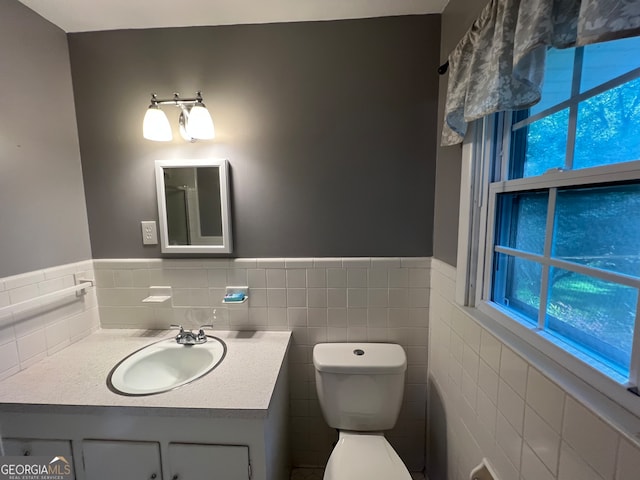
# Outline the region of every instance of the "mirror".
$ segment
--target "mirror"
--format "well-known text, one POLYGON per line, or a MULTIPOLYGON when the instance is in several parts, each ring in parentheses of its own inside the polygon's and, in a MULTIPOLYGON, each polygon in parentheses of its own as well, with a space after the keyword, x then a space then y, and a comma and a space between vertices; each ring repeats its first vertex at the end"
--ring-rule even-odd
POLYGON ((228 170, 228 160, 208 160, 157 160, 155 164, 157 193, 160 229, 161 249, 162 253, 231 253, 231 237, 229 203, 228 170))

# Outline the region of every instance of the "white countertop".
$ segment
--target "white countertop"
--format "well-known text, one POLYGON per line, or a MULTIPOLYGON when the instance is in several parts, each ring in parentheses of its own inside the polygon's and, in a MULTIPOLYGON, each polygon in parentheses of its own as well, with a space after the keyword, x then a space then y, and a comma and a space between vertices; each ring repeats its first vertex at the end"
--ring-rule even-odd
POLYGON ((223 340, 227 345, 226 357, 214 370, 198 380, 168 392, 141 397, 123 396, 110 391, 106 383, 107 376, 115 364, 131 353, 153 342, 174 336, 176 332, 164 331, 126 330, 101 330, 28 368, 0 382, 0 411, 38 411, 46 404, 48 411, 89 411, 98 412, 106 407, 123 408, 130 412, 144 415, 151 414, 184 415, 196 409, 202 414, 219 417, 250 418, 266 417, 277 378, 285 358, 290 338, 290 332, 240 331, 212 331, 207 333, 223 340))

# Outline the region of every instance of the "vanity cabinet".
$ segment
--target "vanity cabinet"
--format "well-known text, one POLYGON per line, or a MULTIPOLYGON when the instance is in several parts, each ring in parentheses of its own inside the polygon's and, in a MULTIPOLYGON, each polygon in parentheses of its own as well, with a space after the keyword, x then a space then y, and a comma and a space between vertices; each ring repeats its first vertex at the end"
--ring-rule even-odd
POLYGON ((72 460, 72 455, 71 442, 66 440, 44 440, 16 438, 5 438, 1 440, 5 456, 64 456, 70 463, 72 460))
POLYGON ((160 455, 160 444, 152 442, 106 441, 96 440, 86 440, 82 442, 83 461, 85 478, 92 480, 147 480, 161 480, 162 474, 160 455))
POLYGON ((220 332, 228 348, 225 360, 216 371, 188 385, 162 394, 139 397, 119 396, 108 389, 106 379, 110 368, 129 353, 149 343, 149 339, 123 331, 101 331, 19 373, 0 382, 0 424, 7 454, 16 455, 24 454, 62 456, 72 464, 76 480, 283 480, 289 477, 287 421, 288 415, 288 376, 286 356, 290 332, 220 332))
POLYGON ((160 443, 153 442, 107 441, 101 440, 84 440, 82 444, 84 475, 87 480, 202 480, 248 480, 250 476, 249 451, 248 446, 209 445, 205 444, 170 443, 164 455, 168 458, 162 458, 160 443), (168 466, 163 475, 163 459, 168 466))
POLYGON ((237 446, 171 443, 168 448, 170 470, 167 479, 174 480, 246 480, 250 478, 249 449, 245 446, 237 446))

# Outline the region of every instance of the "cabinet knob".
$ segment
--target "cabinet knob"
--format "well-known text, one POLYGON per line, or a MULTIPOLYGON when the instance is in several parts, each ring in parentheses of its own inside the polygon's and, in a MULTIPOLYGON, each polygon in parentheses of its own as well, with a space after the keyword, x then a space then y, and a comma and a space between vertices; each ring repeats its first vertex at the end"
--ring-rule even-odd
POLYGON ((177 480, 179 479, 179 475, 178 474, 174 474, 172 478, 172 480, 177 480))
POLYGON ((155 479, 156 479, 157 475, 156 473, 152 473, 150 477, 152 480, 155 479))
POLYGON ((24 450, 23 455, 24 456, 30 456, 31 454, 30 450, 26 449, 28 450, 24 450))

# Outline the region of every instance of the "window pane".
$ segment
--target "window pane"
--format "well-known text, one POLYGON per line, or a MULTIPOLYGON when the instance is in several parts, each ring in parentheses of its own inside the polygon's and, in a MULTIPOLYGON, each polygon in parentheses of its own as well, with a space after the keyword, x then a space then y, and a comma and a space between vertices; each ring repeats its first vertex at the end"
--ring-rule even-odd
POLYGON ((496 254, 492 301, 505 307, 517 313, 532 324, 537 324, 537 320, 540 302, 540 291, 541 265, 534 262, 503 254, 496 254))
POLYGON ((520 178, 541 175, 551 168, 564 167, 566 154, 569 110, 565 109, 535 122, 514 132, 512 139, 512 169, 511 178, 520 178))
POLYGON ((530 108, 530 115, 532 116, 564 101, 570 97, 574 63, 575 49, 564 49, 562 50, 548 49, 546 59, 544 81, 542 87, 542 97, 539 103, 530 108))
POLYGON ((640 89, 640 79, 636 79, 613 89, 602 93, 579 104, 574 164, 574 168, 584 168, 611 164, 640 159, 640 89))
POLYGON ((624 375, 628 374, 638 293, 636 289, 556 268, 550 270, 549 289, 549 299, 547 311, 547 330, 557 336, 562 338, 589 355, 598 359, 609 365, 624 375))
POLYGON ((523 193, 503 194, 498 197, 498 210, 499 220, 497 224, 498 228, 496 234, 497 244, 503 246, 542 255, 544 251, 544 245, 548 198, 548 191, 523 193))
POLYGON ((637 54, 640 50, 640 37, 633 37, 631 38, 595 44, 584 47, 583 67, 581 83, 581 92, 586 91, 632 70, 636 68, 640 67, 640 55, 637 54))
POLYGON ((640 184, 593 188, 571 189, 557 191, 555 229, 553 243, 553 255, 564 260, 621 273, 640 277, 640 184))

